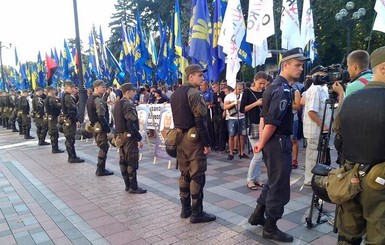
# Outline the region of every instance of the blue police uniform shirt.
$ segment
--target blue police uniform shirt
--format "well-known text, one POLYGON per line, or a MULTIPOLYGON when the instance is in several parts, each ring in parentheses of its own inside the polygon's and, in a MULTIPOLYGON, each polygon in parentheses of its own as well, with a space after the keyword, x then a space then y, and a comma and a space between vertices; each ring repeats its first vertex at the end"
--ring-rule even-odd
POLYGON ((277 127, 274 133, 276 135, 292 135, 292 126, 293 122, 292 113, 292 90, 287 81, 284 77, 278 75, 270 85, 266 88, 262 99, 263 103, 262 110, 262 115, 266 124, 270 124, 277 127))

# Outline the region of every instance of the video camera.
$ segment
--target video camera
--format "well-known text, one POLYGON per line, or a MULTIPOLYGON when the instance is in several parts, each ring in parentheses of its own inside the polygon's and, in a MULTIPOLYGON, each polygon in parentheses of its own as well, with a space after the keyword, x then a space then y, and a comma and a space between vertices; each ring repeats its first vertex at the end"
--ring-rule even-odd
POLYGON ((343 65, 339 64, 332 64, 332 65, 325 67, 321 67, 317 69, 317 71, 321 71, 326 73, 328 74, 322 75, 313 75, 310 79, 312 84, 317 85, 327 85, 329 94, 329 98, 335 100, 337 97, 337 95, 334 91, 332 85, 337 81, 345 88, 345 84, 346 84, 351 81, 348 71, 346 69, 345 70, 343 65))
POLYGON ((332 64, 332 65, 325 67, 319 70, 328 73, 325 75, 318 75, 312 76, 313 84, 316 85, 322 85, 326 84, 329 85, 333 85, 335 81, 339 81, 341 85, 342 84, 346 84, 346 83, 350 82, 350 79, 348 71, 346 69, 345 70, 341 64, 332 64))

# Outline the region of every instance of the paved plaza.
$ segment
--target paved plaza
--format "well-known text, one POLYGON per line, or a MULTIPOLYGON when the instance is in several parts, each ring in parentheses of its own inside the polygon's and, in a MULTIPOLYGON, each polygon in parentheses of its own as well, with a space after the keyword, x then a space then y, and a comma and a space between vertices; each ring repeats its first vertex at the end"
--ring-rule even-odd
MULTIPOLYGON (((190 224, 189 219, 179 218, 180 210, 178 183, 179 172, 175 168, 175 161, 168 170, 168 161, 159 159, 154 162, 153 152, 147 143, 142 151, 138 176, 139 186, 148 189, 148 194, 136 195, 125 193, 123 180, 120 173, 118 155, 116 148, 110 148, 107 161, 107 167, 116 173, 112 176, 99 177, 95 176, 98 149, 92 140, 76 141, 77 154, 86 160, 85 163, 75 164, 67 163, 67 154, 51 154, 51 146, 37 146, 37 140, 25 140, 17 134, 0 127, 0 244, 115 244, 244 244, 278 244, 262 237, 262 228, 253 226, 247 223, 247 219, 253 211, 260 191, 249 190, 246 186, 246 175, 250 159, 235 158, 231 161, 227 160, 227 155, 213 152, 209 154, 207 178, 204 194, 204 209, 217 216, 217 221, 204 224, 190 224)), ((286 205, 283 219, 278 222, 278 227, 295 237, 293 244, 335 244, 337 235, 332 232, 332 226, 327 222, 310 229, 306 227, 305 218, 308 216, 312 192, 310 188, 301 188, 303 181, 304 149, 300 142, 299 168, 293 171, 291 177, 291 201, 286 205)), ((335 205, 325 204, 323 209, 327 213, 320 218, 333 217, 335 205)), ((262 167, 262 180, 266 180, 266 168, 262 167)), ((59 145, 64 150, 64 139, 60 138, 59 145)), ((318 213, 316 209, 312 218, 315 223, 318 213)))

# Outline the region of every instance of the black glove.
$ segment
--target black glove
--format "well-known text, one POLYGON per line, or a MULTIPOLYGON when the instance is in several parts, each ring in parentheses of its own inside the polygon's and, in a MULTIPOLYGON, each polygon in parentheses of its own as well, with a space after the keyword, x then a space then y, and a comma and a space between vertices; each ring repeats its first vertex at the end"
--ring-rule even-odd
POLYGON ((102 131, 109 133, 111 132, 111 130, 107 121, 105 117, 104 116, 100 116, 99 115, 98 120, 101 125, 102 129, 102 131))

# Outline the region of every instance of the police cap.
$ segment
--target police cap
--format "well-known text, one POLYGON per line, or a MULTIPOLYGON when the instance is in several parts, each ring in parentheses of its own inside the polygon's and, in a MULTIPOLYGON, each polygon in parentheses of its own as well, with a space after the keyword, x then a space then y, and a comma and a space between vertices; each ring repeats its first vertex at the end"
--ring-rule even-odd
POLYGON ((286 51, 282 54, 282 58, 281 62, 288 61, 286 60, 294 59, 302 61, 307 61, 311 59, 309 57, 304 56, 302 48, 294 48, 286 51))
POLYGON ((195 73, 196 72, 207 72, 207 69, 202 68, 200 65, 196 64, 192 64, 190 65, 185 68, 185 72, 187 77, 191 74, 195 73))
POLYGON ((106 86, 106 83, 102 80, 95 80, 93 83, 93 88, 95 88, 101 86, 106 86))
POLYGON ((385 46, 379 48, 374 51, 373 52, 370 56, 371 64, 371 68, 373 68, 382 63, 385 62, 385 46))

